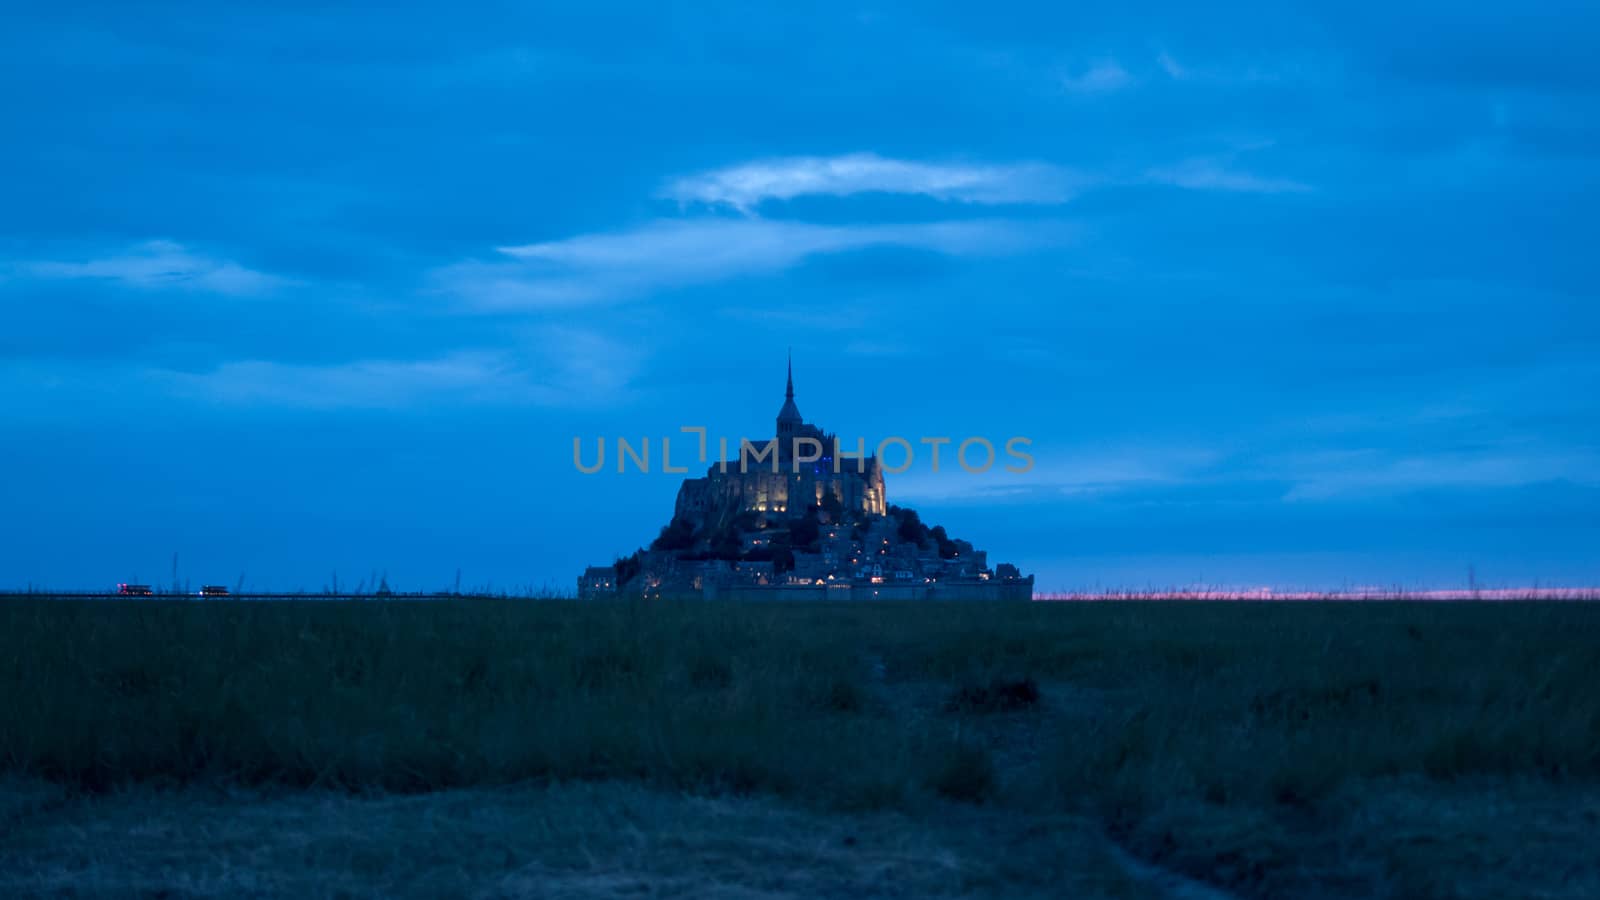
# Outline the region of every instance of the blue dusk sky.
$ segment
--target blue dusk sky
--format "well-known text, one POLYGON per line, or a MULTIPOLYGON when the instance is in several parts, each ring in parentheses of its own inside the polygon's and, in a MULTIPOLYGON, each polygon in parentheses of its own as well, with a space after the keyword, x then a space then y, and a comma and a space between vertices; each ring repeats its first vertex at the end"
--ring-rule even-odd
POLYGON ((580 569, 647 543, 668 519, 681 474, 579 474, 572 439, 659 438, 696 424, 728 438, 770 435, 792 347, 798 407, 843 437, 1028 437, 1036 464, 1029 473, 933 471, 925 454, 888 482, 889 497, 1058 588, 1436 586, 1600 583, 1600 53, 1600 6, 1572 4, 1034 4, 435 5, 429 11, 280 2, 11 7, 0 42, 0 585, 84 588, 179 577, 267 589, 320 588, 385 573, 397 590, 466 586, 571 588, 580 569))

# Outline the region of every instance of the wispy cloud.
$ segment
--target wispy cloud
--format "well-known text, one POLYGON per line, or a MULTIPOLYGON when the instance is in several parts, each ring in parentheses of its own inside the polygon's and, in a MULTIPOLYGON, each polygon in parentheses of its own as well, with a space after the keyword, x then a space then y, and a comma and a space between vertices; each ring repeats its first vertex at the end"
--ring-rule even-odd
POLYGON ((1160 167, 1148 171, 1146 176, 1149 181, 1160 184, 1167 184, 1191 190, 1197 190, 1276 194, 1312 191, 1311 185, 1296 180, 1260 175, 1232 168, 1215 159, 1194 159, 1169 167, 1160 167))
MULTIPOLYGON (((894 478, 894 492, 900 497, 917 501, 946 503, 1033 502, 1191 483, 1203 477, 1207 469, 1223 458, 1221 452, 1207 448, 1163 448, 1128 446, 1114 454, 1053 452, 1037 443, 1016 448, 1035 457, 1036 463, 1024 472, 1009 471, 1006 466, 1020 466, 1024 463, 1007 453, 1005 441, 995 440, 996 461, 988 471, 975 473, 964 470, 952 455, 955 447, 944 447, 938 473, 932 472, 928 448, 918 447, 918 459, 911 470, 894 478)), ((980 445, 970 449, 970 462, 977 466, 985 455, 980 445)))
POLYGON ((1281 84, 1297 84, 1307 86, 1330 83, 1341 76, 1341 70, 1338 59, 1310 56, 1283 56, 1259 60, 1230 59, 1222 64, 1205 61, 1181 61, 1167 50, 1157 52, 1156 64, 1171 81, 1188 83, 1192 86, 1206 86, 1223 88, 1281 84))
POLYGON ((136 245, 116 254, 80 261, 36 261, 16 263, 10 267, 12 272, 23 277, 48 280, 94 280, 112 282, 144 290, 175 289, 233 295, 248 295, 262 293, 285 283, 284 279, 239 265, 233 261, 206 256, 175 242, 156 240, 136 245))
POLYGON ((526 310, 571 308, 643 296, 653 292, 787 270, 814 256, 881 247, 907 248, 954 256, 1010 253, 1064 242, 1073 229, 1059 221, 1022 222, 1009 219, 954 219, 934 222, 825 224, 765 218, 753 213, 763 202, 812 195, 844 196, 872 192, 910 194, 975 204, 1063 202, 1077 191, 1098 185, 1160 183, 1191 189, 1272 193, 1308 190, 1300 182, 1254 175, 1205 158, 1136 175, 1092 176, 1049 164, 942 164, 892 159, 868 153, 831 157, 788 157, 743 163, 670 180, 662 193, 682 203, 729 207, 745 213, 743 217, 710 215, 660 219, 626 230, 584 234, 558 240, 496 248, 497 256, 460 262, 431 272, 435 288, 482 310, 526 310))
MULTIPOLYGON (((683 204, 725 206, 750 214, 764 202, 813 195, 840 196, 880 193, 927 196, 946 201, 985 205, 1010 204, 1060 204, 1097 187, 1128 183, 1127 176, 1081 171, 1043 162, 1008 164, 944 164, 891 159, 867 152, 833 157, 797 157, 752 161, 673 179, 662 189, 662 195, 683 204)), ((1265 193, 1282 193, 1308 190, 1309 186, 1291 179, 1260 176, 1231 167, 1227 159, 1212 157, 1188 160, 1151 169, 1135 181, 1169 184, 1189 189, 1265 193)), ((1082 76, 1097 81, 1114 82, 1117 77, 1105 73, 1082 76)))
POLYGON ((332 364, 308 364, 261 360, 232 361, 207 372, 157 371, 152 376, 177 394, 230 405, 286 407, 308 409, 387 409, 438 404, 564 406, 617 400, 637 372, 639 353, 600 333, 574 328, 549 328, 540 333, 537 351, 467 350, 421 359, 363 359, 332 364))
POLYGON ((1079 94, 1100 94, 1116 91, 1132 84, 1133 78, 1116 60, 1099 60, 1090 64, 1087 68, 1062 75, 1060 81, 1063 89, 1070 93, 1079 94))
POLYGON ((780 272, 811 256, 877 247, 913 248, 953 255, 1005 253, 1064 239, 1067 229, 1059 223, 1018 223, 1005 220, 974 220, 908 224, 828 225, 758 219, 704 218, 681 220, 661 220, 633 230, 584 235, 557 241, 498 248, 503 260, 462 262, 434 273, 439 287, 481 308, 495 309, 572 307, 642 294, 652 290, 706 283, 734 277, 780 272))
POLYGON ((1166 51, 1161 51, 1157 57, 1157 63, 1170 78, 1181 81, 1190 78, 1192 74, 1189 69, 1180 63, 1166 51))
POLYGON ((737 306, 720 309, 717 314, 737 321, 757 324, 763 327, 771 327, 828 332, 858 332, 873 314, 870 309, 863 309, 848 318, 819 317, 809 310, 779 309, 760 307, 748 307, 737 306))
POLYGON ((980 204, 1043 204, 1065 202, 1081 185, 1081 177, 1063 168, 1040 163, 994 164, 941 163, 886 158, 869 152, 827 157, 807 156, 758 160, 672 179, 663 187, 662 195, 684 204, 697 203, 728 206, 748 212, 766 200, 785 200, 808 195, 845 196, 869 193, 922 195, 946 201, 980 204))
POLYGON ((904 358, 913 356, 916 352, 913 347, 903 342, 875 338, 849 341, 841 348, 841 352, 854 356, 874 358, 904 358))
POLYGON ((1295 456, 1279 461, 1294 485, 1283 498, 1289 501, 1312 501, 1344 496, 1388 495, 1437 488, 1504 488, 1552 482, 1568 482, 1591 485, 1600 483, 1600 459, 1585 450, 1507 444, 1426 455, 1397 455, 1373 449, 1323 452, 1295 456))

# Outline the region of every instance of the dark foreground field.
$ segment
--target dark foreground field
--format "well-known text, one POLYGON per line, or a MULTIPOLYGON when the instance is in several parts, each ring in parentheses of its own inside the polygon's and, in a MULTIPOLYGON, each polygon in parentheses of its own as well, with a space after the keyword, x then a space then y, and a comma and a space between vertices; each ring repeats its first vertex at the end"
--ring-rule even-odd
POLYGON ((1600 887, 1600 604, 1076 604, 840 606, 676 604, 580 606, 564 602, 356 603, 102 602, 0 601, 0 896, 570 896, 1597 897, 1600 887))

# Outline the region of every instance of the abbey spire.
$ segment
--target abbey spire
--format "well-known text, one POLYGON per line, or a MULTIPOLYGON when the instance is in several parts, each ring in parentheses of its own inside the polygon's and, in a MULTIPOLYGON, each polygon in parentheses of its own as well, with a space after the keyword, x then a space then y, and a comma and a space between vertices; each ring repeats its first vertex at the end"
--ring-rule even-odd
POLYGON ((795 433, 803 420, 794 401, 794 393, 792 373, 792 356, 788 365, 788 375, 786 384, 785 401, 777 417, 777 436, 786 443, 795 433))

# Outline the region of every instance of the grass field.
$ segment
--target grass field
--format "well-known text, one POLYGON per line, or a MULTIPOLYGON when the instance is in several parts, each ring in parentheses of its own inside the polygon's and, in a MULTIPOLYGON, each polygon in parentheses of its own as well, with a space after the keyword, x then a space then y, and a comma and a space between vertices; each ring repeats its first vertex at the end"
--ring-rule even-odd
POLYGON ((198 603, 9 600, 0 607, 0 895, 479 895, 652 896, 1088 896, 1575 897, 1600 893, 1600 604, 1045 603, 997 605, 589 605, 550 601, 198 603))

